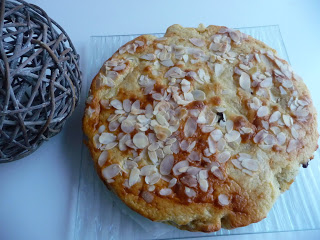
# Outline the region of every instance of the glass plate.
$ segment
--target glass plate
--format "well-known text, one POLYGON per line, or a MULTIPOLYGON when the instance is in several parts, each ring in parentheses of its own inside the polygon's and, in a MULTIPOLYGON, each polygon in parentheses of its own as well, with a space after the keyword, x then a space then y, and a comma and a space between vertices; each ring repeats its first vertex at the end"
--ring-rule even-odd
MULTIPOLYGON (((252 224, 246 227, 230 230, 223 229, 214 233, 203 233, 183 231, 171 226, 165 224, 152 222, 131 210, 111 193, 106 188, 95 172, 91 158, 86 146, 82 145, 82 154, 79 183, 74 203, 76 207, 72 221, 72 231, 73 239, 92 239, 150 239, 159 238, 163 239, 180 238, 200 237, 220 235, 226 235, 247 234, 268 232, 289 231, 320 229, 320 209, 318 204, 320 197, 320 185, 318 181, 320 169, 319 156, 319 152, 317 152, 314 160, 312 161, 307 169, 302 169, 294 182, 288 191, 281 195, 268 215, 267 218, 258 223, 252 224)), ((140 35, 105 36, 95 36, 90 38, 90 52, 88 58, 88 69, 87 82, 84 91, 87 91, 91 81, 102 65, 120 46, 140 35)), ((254 37, 264 42, 278 51, 278 54, 283 58, 289 61, 287 53, 280 32, 279 26, 265 26, 261 27, 240 28, 241 31, 254 37)), ((153 34, 160 37, 164 34, 153 34)))

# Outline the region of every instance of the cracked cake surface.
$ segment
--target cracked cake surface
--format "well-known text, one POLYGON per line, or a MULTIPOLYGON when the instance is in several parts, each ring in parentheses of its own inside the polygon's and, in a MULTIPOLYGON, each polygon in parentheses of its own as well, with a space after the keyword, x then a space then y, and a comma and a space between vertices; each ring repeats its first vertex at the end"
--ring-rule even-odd
POLYGON ((92 82, 83 119, 83 130, 88 138, 87 142, 98 174, 110 190, 131 208, 151 220, 171 224, 181 229, 208 232, 245 226, 265 218, 280 194, 289 188, 298 173, 300 165, 307 165, 317 147, 318 138, 316 112, 306 85, 286 61, 280 58, 274 50, 265 44, 237 30, 212 25, 205 28, 202 24, 197 28, 184 28, 179 25, 172 25, 161 39, 150 35, 142 35, 122 46, 110 59, 105 62, 92 82))

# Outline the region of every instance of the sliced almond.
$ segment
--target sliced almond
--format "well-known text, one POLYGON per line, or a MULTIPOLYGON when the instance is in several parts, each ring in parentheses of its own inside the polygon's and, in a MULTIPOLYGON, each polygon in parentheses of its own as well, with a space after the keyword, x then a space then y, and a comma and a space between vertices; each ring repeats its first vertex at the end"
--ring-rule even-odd
POLYGON ((218 141, 222 138, 223 134, 221 130, 219 129, 217 129, 213 131, 210 133, 210 135, 213 139, 214 141, 218 141))
POLYGON ((243 159, 241 162, 242 167, 243 167, 251 171, 258 171, 259 167, 259 166, 257 161, 252 159, 243 159))
POLYGON ((283 145, 286 141, 286 135, 282 132, 281 132, 277 134, 277 139, 278 143, 276 144, 280 145, 283 145))
POLYGON ((150 159, 154 164, 158 162, 158 159, 156 151, 148 151, 148 155, 150 159))
POLYGON ((157 59, 156 58, 155 54, 147 54, 140 56, 141 59, 148 60, 149 61, 157 59))
POLYGON ((140 170, 136 167, 132 169, 130 173, 129 180, 129 185, 130 187, 134 185, 138 182, 140 181, 140 170))
MULTIPOLYGON (((216 152, 216 145, 212 137, 210 135, 208 139, 209 151, 212 155, 213 154, 216 152)), ((208 156, 207 154, 206 156, 208 156)))
POLYGON ((219 151, 223 151, 226 145, 226 142, 224 138, 222 138, 218 141, 217 146, 217 148, 219 151))
POLYGON ((255 143, 259 143, 264 140, 264 139, 268 134, 269 133, 265 130, 260 130, 255 136, 253 140, 254 140, 255 143))
POLYGON ((269 110, 267 106, 262 106, 258 109, 257 114, 258 117, 263 117, 268 115, 269 114, 269 110))
POLYGON ((154 128, 154 130, 156 134, 156 136, 159 140, 164 141, 169 137, 170 137, 172 133, 168 127, 163 126, 159 125, 156 125, 154 128))
POLYGON ((233 127, 234 124, 232 120, 227 120, 226 123, 226 131, 229 133, 232 131, 233 127))
POLYGON ((260 86, 264 88, 268 88, 272 86, 272 77, 269 77, 265 79, 260 83, 260 86))
POLYGON ((225 206, 229 205, 230 201, 229 203, 229 199, 227 195, 223 194, 219 194, 218 199, 218 201, 221 206, 225 206))
POLYGON ((147 191, 143 191, 141 194, 141 196, 147 203, 151 203, 153 201, 154 197, 155 196, 151 193, 147 191))
POLYGON ((208 190, 209 185, 207 180, 205 179, 199 179, 199 184, 200 188, 203 192, 207 192, 208 190))
POLYGON ((177 179, 176 178, 172 178, 169 183, 168 187, 170 188, 174 186, 177 182, 177 179))
POLYGON ((219 154, 218 154, 217 158, 218 162, 223 163, 224 163, 229 160, 229 159, 231 156, 230 152, 229 151, 225 151, 223 152, 219 154))
POLYGON ((229 142, 233 142, 237 140, 240 136, 240 133, 238 131, 234 130, 233 129, 230 133, 226 133, 225 136, 226 141, 229 142))
POLYGON ((100 167, 104 165, 107 160, 108 156, 108 151, 103 151, 100 155, 98 159, 98 164, 100 167))
POLYGON ((204 101, 206 99, 206 95, 203 91, 199 90, 195 90, 191 92, 193 93, 192 94, 194 98, 194 100, 200 101, 204 101))
POLYGON ((135 127, 135 122, 133 120, 127 119, 123 121, 122 120, 121 126, 121 130, 126 133, 130 133, 134 131, 135 127))
POLYGON ((99 138, 99 142, 102 144, 107 144, 115 141, 116 139, 116 135, 109 133, 105 132, 101 134, 99 138))
POLYGON ((203 39, 195 38, 190 38, 189 41, 194 45, 198 47, 203 47, 205 45, 205 41, 203 39))
POLYGON ((158 172, 156 172, 150 175, 147 175, 145 178, 145 182, 150 185, 154 185, 155 184, 160 180, 161 176, 158 172))
POLYGON ((198 182, 197 181, 196 177, 191 175, 186 175, 181 178, 180 179, 181 182, 189 187, 197 187, 198 182))
POLYGON ((195 151, 192 151, 187 158, 190 162, 200 161, 201 160, 200 157, 199 153, 195 151))
POLYGON ((224 176, 222 172, 219 167, 215 166, 214 165, 211 169, 211 171, 215 177, 216 177, 221 180, 224 180, 224 176))
POLYGON ((287 152, 289 153, 293 151, 298 149, 300 145, 300 144, 299 140, 293 139, 291 139, 287 147, 287 152))
POLYGON ((184 131, 185 137, 192 137, 196 131, 197 129, 197 124, 196 120, 190 117, 186 122, 184 127, 184 131))
POLYGON ((146 148, 149 143, 148 138, 144 133, 140 132, 136 134, 135 134, 132 140, 134 145, 138 148, 141 149, 146 148))
POLYGON ((174 64, 172 60, 170 59, 166 59, 168 60, 164 60, 160 62, 161 64, 167 67, 175 66, 174 65, 174 64))
POLYGON ((110 165, 106 167, 102 170, 102 174, 105 179, 109 179, 113 178, 118 175, 121 171, 121 169, 119 165, 120 164, 113 164, 111 165, 110 165))
POLYGON ((287 127, 291 127, 293 123, 293 120, 291 116, 287 115, 283 115, 282 117, 283 121, 287 127))
POLYGON ((105 131, 106 128, 105 125, 101 125, 98 129, 99 134, 100 134, 105 131))
MULTIPOLYGON (((178 176, 178 175, 182 174, 183 171, 180 171, 181 169, 186 167, 188 168, 189 166, 189 161, 186 160, 182 161, 181 161, 174 165, 173 170, 172 168, 174 175, 178 176)), ((186 172, 187 170, 187 169, 185 170, 186 172)))
POLYGON ((167 196, 173 193, 172 190, 173 189, 168 188, 164 188, 160 190, 159 193, 159 194, 163 196, 167 196))
POLYGON ((174 159, 173 155, 168 155, 161 161, 160 168, 160 173, 163 175, 168 175, 170 174, 174 163, 174 159))
POLYGON ((111 106, 119 110, 122 110, 123 109, 122 102, 117 99, 115 99, 111 101, 110 104, 111 106))
POLYGON ((234 166, 239 169, 242 169, 243 168, 240 161, 237 159, 232 159, 231 161, 234 166))
POLYGON ((113 131, 117 130, 120 125, 121 124, 117 121, 113 121, 111 122, 110 122, 108 126, 109 130, 109 131, 113 132, 113 131))
POLYGON ((281 116, 281 113, 279 111, 275 111, 274 114, 273 112, 269 119, 270 124, 271 123, 275 122, 279 120, 281 116))
POLYGON ((157 169, 155 165, 147 165, 143 167, 142 166, 140 173, 141 176, 145 176, 150 175, 155 172, 157 172, 157 169))
POLYGON ((214 70, 216 77, 218 77, 223 73, 224 69, 223 64, 221 64, 215 63, 214 66, 214 70))
POLYGON ((299 138, 299 134, 293 126, 291 129, 291 133, 294 138, 297 139, 299 138))
POLYGON ((250 77, 246 72, 242 72, 240 77, 239 80, 240 87, 245 90, 250 91, 251 84, 250 77))
POLYGON ((188 197, 192 198, 196 196, 196 192, 191 188, 187 187, 185 187, 185 193, 188 197))

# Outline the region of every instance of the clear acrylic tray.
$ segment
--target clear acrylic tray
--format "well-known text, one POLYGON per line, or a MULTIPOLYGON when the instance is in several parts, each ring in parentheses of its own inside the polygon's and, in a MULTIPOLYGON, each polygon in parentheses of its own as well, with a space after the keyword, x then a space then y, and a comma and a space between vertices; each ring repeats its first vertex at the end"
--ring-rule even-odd
MULTIPOLYGON (((75 191, 76 196, 73 203, 75 207, 74 215, 71 222, 73 239, 82 240, 88 239, 92 240, 97 239, 152 239, 159 238, 164 239, 202 237, 220 235, 230 235, 303 230, 320 229, 320 210, 319 206, 320 192, 319 175, 320 171, 319 150, 307 169, 302 169, 294 182, 288 191, 281 195, 272 209, 268 214, 267 218, 258 223, 252 224, 246 227, 230 230, 223 229, 214 233, 203 233, 183 231, 165 224, 153 222, 132 211, 111 193, 106 188, 95 172, 90 155, 85 145, 82 145, 82 157, 80 165, 80 176, 78 186, 75 191)), ((90 50, 88 58, 88 70, 87 81, 84 85, 84 91, 87 91, 91 81, 102 65, 120 46, 140 35, 105 36, 95 36, 90 38, 90 50)), ((277 50, 279 55, 283 58, 289 61, 287 53, 280 32, 279 26, 264 26, 262 27, 240 28, 239 30, 260 40, 277 50)), ((164 34, 153 34, 160 37, 164 34)))

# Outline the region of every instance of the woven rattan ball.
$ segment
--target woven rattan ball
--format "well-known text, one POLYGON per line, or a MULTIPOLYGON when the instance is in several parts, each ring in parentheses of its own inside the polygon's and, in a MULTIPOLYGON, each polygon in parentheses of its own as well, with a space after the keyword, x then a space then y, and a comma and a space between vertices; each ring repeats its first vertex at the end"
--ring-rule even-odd
POLYGON ((81 73, 79 69, 79 56, 66 32, 39 7, 20 0, 12 1, 0 0, 0 26, 2 30, 0 34, 0 163, 19 159, 33 152, 46 140, 60 132, 66 120, 72 113, 78 102, 81 88, 81 73))

